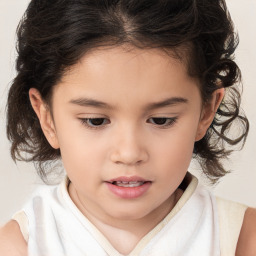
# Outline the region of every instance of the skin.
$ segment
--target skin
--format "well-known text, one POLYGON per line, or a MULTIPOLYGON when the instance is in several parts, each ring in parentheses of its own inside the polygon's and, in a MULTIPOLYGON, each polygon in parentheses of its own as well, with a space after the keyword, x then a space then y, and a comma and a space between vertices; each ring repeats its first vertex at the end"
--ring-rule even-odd
MULTIPOLYGON (((47 139, 53 148, 60 148, 63 163, 71 182, 69 189, 70 196, 80 210, 106 237, 110 242, 120 253, 127 254, 135 247, 138 242, 170 212, 182 194, 181 190, 177 189, 186 174, 192 155, 194 143, 204 136, 214 117, 216 111, 224 95, 224 89, 216 90, 213 94, 212 100, 206 104, 202 103, 198 81, 188 75, 184 63, 165 54, 159 50, 144 50, 133 48, 118 47, 106 49, 98 49, 85 56, 64 75, 59 83, 54 87, 51 110, 44 102, 36 89, 31 89, 29 93, 32 105, 40 121, 42 129, 47 139), (141 196, 134 198, 121 198, 111 192, 107 182, 121 176, 129 177, 138 176, 149 182, 150 186, 141 196), (159 124, 157 118, 162 118, 163 124, 159 124), (155 104, 161 102, 166 104, 155 104)), ((252 222, 256 224, 255 214, 246 214, 245 220, 239 241, 242 246, 248 235, 247 230, 252 222)), ((13 222, 11 226, 6 226, 3 235, 7 229, 10 234, 18 233, 17 226, 13 222)), ((10 240, 22 240, 20 236, 10 235, 10 240)), ((251 228, 250 232, 255 235, 256 231, 251 228)), ((24 241, 20 245, 24 250, 24 241)))

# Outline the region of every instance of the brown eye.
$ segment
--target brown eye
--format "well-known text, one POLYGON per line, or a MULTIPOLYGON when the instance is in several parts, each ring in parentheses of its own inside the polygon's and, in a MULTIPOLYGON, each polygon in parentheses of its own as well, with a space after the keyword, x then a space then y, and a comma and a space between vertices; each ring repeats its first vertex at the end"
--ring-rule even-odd
POLYGON ((103 126, 110 123, 110 121, 108 119, 104 118, 82 118, 80 119, 83 124, 89 127, 98 127, 103 126))
POLYGON ((149 123, 151 123, 157 126, 161 126, 166 127, 170 126, 176 122, 177 118, 177 117, 172 118, 158 117, 153 117, 155 118, 151 118, 146 121, 149 123))
POLYGON ((94 118, 92 119, 88 119, 88 123, 92 125, 93 126, 99 126, 104 124, 105 119, 103 118, 94 118))
POLYGON ((167 118, 152 118, 152 122, 157 125, 162 125, 166 124, 167 120, 167 118))

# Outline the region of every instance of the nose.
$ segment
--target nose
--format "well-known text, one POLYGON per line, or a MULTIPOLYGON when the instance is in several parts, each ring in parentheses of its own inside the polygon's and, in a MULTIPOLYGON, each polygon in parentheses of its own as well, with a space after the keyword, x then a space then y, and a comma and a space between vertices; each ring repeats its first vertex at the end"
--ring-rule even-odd
POLYGON ((111 153, 111 161, 115 163, 127 165, 135 165, 140 164, 147 161, 149 157, 149 156, 145 143, 143 143, 143 136, 138 132, 134 129, 125 128, 127 129, 122 129, 118 131, 115 135, 113 139, 113 149, 111 153))

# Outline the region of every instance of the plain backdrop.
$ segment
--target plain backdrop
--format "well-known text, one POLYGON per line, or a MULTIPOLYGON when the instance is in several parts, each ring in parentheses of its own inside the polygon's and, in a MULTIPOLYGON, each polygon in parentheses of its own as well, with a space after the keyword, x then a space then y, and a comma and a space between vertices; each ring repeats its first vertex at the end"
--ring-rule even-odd
MULTIPOLYGON (((240 43, 236 55, 236 60, 242 71, 243 77, 244 89, 242 105, 250 121, 250 133, 246 145, 242 151, 234 153, 230 159, 226 164, 227 169, 235 170, 220 181, 216 187, 209 187, 217 195, 252 206, 256 207, 256 162, 255 164, 256 153, 256 80, 255 76, 256 72, 256 5, 256 0, 227 0, 227 4, 240 37, 240 43)), ((15 164, 11 159, 9 151, 10 145, 6 137, 5 128, 6 124, 5 115, 5 108, 8 89, 11 81, 15 75, 15 31, 18 23, 29 2, 28 0, 0 0, 0 101, 0 225, 9 220, 14 212, 20 209, 30 194, 41 182, 37 176, 34 169, 33 164, 21 163, 15 164)), ((200 172, 196 170, 192 165, 191 169, 200 179, 200 172)))

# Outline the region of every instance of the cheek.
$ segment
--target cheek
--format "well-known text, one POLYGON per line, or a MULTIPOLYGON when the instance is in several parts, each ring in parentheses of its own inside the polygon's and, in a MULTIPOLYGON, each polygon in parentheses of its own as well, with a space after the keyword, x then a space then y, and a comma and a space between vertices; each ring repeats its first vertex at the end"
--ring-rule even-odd
POLYGON ((183 137, 182 139, 175 137, 171 140, 165 140, 162 144, 158 144, 154 151, 155 151, 159 158, 159 159, 163 160, 164 158, 164 162, 168 162, 172 163, 172 165, 178 166, 189 165, 190 162, 192 157, 193 150, 194 144, 194 140, 183 137))
POLYGON ((161 141, 155 141, 155 145, 153 149, 155 157, 155 161, 161 160, 158 164, 165 165, 165 169, 171 168, 173 170, 177 170, 182 169, 186 171, 191 161, 192 157, 195 140, 196 129, 196 125, 192 126, 187 124, 185 125, 176 127, 176 129, 171 131, 166 134, 161 141))
POLYGON ((88 169, 89 167, 92 169, 96 166, 102 156, 101 152, 104 150, 102 144, 101 147, 95 142, 97 141, 90 141, 92 140, 89 136, 88 138, 80 136, 79 135, 79 134, 78 134, 71 136, 71 139, 65 139, 60 140, 60 144, 62 160, 63 160, 64 164, 68 165, 73 169, 75 168, 76 170, 83 169, 88 169))
POLYGON ((104 145, 97 143, 98 141, 95 136, 91 136, 89 132, 76 120, 69 120, 63 118, 59 115, 56 121, 57 134, 58 140, 60 147, 61 155, 63 164, 67 172, 73 172, 74 169, 78 175, 86 172, 91 169, 97 169, 97 164, 101 155, 101 153, 104 149, 104 145))

